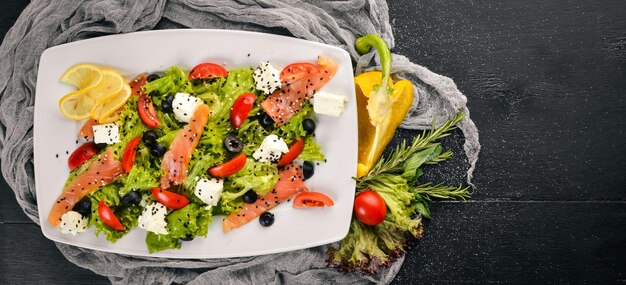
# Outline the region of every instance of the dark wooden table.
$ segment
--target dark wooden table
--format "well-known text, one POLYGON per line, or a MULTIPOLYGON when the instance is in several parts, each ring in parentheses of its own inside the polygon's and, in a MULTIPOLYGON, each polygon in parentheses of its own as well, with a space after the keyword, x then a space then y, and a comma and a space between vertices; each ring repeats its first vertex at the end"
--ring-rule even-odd
MULTIPOLYGON (((477 188, 472 200, 464 203, 440 202, 432 205, 433 221, 427 222, 424 238, 409 252, 395 284, 442 283, 626 283, 626 120, 626 4, 623 0, 607 1, 512 1, 475 0, 471 1, 398 1, 389 2, 396 40, 395 52, 403 54, 434 71, 453 78, 461 91, 467 95, 472 116, 481 132, 482 151, 475 176, 477 188)), ((19 208, 10 189, 0 181, 0 284, 106 284, 109 280, 69 263, 19 208)), ((457 183, 463 180, 463 162, 458 143, 448 139, 447 145, 457 150, 457 159, 438 168, 429 170, 428 179, 457 183)), ((0 1, 0 30, 3 36, 29 1, 0 1)), ((413 134, 403 130, 397 137, 409 137, 413 134)))

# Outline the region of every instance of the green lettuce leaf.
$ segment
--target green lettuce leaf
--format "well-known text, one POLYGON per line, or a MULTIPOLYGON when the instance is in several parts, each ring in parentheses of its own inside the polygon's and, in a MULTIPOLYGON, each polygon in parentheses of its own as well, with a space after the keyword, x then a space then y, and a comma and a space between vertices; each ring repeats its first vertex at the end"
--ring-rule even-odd
POLYGON ((92 212, 89 218, 89 225, 95 227, 96 235, 104 234, 107 240, 114 243, 125 235, 137 226, 137 221, 142 211, 142 207, 138 206, 132 206, 126 207, 118 206, 120 203, 120 196, 116 193, 118 192, 116 184, 111 184, 93 193, 92 195, 88 196, 91 202, 92 212), (100 200, 104 200, 107 205, 114 210, 114 214, 120 221, 125 228, 125 231, 118 231, 108 227, 100 220, 97 209, 100 200))
POLYGON ((230 177, 225 180, 224 189, 220 198, 218 205, 214 211, 220 214, 229 214, 238 209, 242 202, 241 196, 251 189, 259 195, 263 195, 270 191, 277 182, 279 177, 276 165, 268 162, 258 162, 252 159, 248 158, 246 164, 243 169, 236 174, 230 177))
POLYGON ((128 174, 121 180, 122 184, 119 190, 119 195, 122 197, 132 191, 137 191, 146 192, 152 188, 159 186, 159 182, 158 177, 153 169, 147 168, 141 165, 135 165, 128 174))
POLYGON ((299 160, 308 161, 325 161, 325 157, 319 144, 317 144, 313 136, 307 136, 305 139, 305 145, 302 152, 298 157, 297 159, 299 160))
POLYGON ((153 98, 158 96, 173 95, 179 92, 190 93, 193 91, 192 87, 192 83, 188 79, 187 74, 177 67, 173 66, 160 78, 151 82, 146 83, 144 86, 144 91, 146 94, 150 94, 153 98))
POLYGON ((191 203, 183 208, 174 211, 166 217, 168 234, 166 235, 161 235, 150 232, 147 233, 146 239, 146 243, 150 252, 151 253, 171 248, 179 248, 181 244, 180 238, 192 238, 198 236, 206 236, 211 219, 211 212, 207 210, 203 206, 193 203, 191 203))

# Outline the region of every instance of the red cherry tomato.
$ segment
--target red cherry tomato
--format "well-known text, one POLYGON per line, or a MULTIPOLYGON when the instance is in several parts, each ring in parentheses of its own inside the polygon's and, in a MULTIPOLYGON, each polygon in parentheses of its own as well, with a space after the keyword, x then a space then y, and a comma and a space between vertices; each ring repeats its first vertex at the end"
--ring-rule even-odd
POLYGON ((318 192, 302 192, 295 197, 293 204, 293 208, 299 208, 322 207, 330 207, 334 205, 333 200, 326 195, 322 193, 318 192))
POLYGON ((209 79, 219 77, 227 77, 227 70, 223 67, 219 65, 212 63, 201 63, 196 66, 190 71, 189 76, 189 80, 200 79, 209 79))
POLYGON ((140 94, 137 104, 140 117, 147 126, 152 128, 156 128, 160 127, 160 122, 159 124, 158 118, 156 114, 156 111, 153 105, 152 100, 149 95, 144 94, 140 94))
POLYGON ((367 225, 373 226, 381 223, 385 218, 387 211, 386 203, 380 195, 374 191, 370 190, 366 190, 361 192, 356 195, 354 205, 354 212, 359 221, 367 225))
POLYGON ((143 91, 143 87, 146 83, 147 82, 147 78, 145 73, 142 73, 133 79, 129 84, 131 88, 131 94, 135 96, 138 96, 144 94, 143 91))
POLYGON ((141 136, 138 136, 134 138, 127 144, 122 157, 122 165, 126 173, 129 173, 133 166, 135 161, 136 154, 137 148, 140 142, 141 136))
POLYGON ((72 171, 80 166, 86 161, 92 157, 99 152, 99 149, 94 142, 87 142, 78 148, 69 156, 68 161, 68 166, 72 171))
POLYGON ((233 105, 230 110, 230 118, 233 128, 238 129, 243 123, 248 116, 253 107, 256 98, 255 94, 247 93, 239 96, 235 101, 233 105))
POLYGON ((189 204, 189 200, 185 196, 169 191, 158 188, 152 188, 151 191, 152 194, 158 202, 164 205, 169 208, 174 209, 179 209, 184 207, 189 204))
POLYGON ((302 153, 304 146, 304 137, 301 137, 301 138, 292 144, 289 149, 289 152, 285 153, 281 158, 278 163, 277 166, 284 166, 290 163, 294 160, 302 153))
POLYGON ((306 62, 299 63, 294 63, 287 66, 281 71, 280 76, 282 82, 287 83, 317 74, 321 72, 319 67, 314 64, 306 62))
POLYGON ((101 200, 98 205, 98 214, 101 221, 107 226, 113 229, 120 231, 124 231, 124 227, 119 220, 114 214, 112 210, 105 204, 104 200, 101 200))
POLYGON ((214 177, 223 178, 234 174, 238 172, 245 166, 246 162, 246 155, 243 153, 236 156, 227 162, 221 164, 213 167, 208 170, 209 174, 214 177))

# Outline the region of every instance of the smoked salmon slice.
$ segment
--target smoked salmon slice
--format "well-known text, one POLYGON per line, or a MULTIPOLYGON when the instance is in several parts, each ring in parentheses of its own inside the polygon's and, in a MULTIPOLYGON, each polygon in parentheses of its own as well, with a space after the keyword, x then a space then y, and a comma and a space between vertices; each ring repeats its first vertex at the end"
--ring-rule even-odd
POLYGON ((162 189, 168 189, 172 184, 177 185, 181 184, 186 178, 190 160, 195 149, 209 117, 209 105, 203 104, 196 108, 188 124, 181 130, 177 133, 168 150, 163 157, 161 167, 165 174, 161 179, 160 184, 162 189))
POLYGON ((97 159, 92 162, 88 167, 86 171, 73 179, 63 190, 60 196, 56 199, 48 216, 48 222, 54 227, 59 225, 62 216, 73 208, 76 203, 86 196, 94 192, 102 187, 115 181, 122 176, 124 172, 121 161, 116 160, 113 156, 113 152, 111 148, 107 148, 106 151, 99 155, 97 159))
POLYGON ((261 104, 262 108, 274 121, 279 126, 285 123, 302 108, 303 105, 330 80, 335 74, 338 68, 337 63, 331 59, 323 56, 319 56, 317 62, 320 71, 298 79, 284 85, 279 89, 274 92, 266 99, 261 104))
POLYGON ((90 118, 85 122, 81 128, 78 136, 88 141, 92 141, 94 137, 93 128, 94 125, 98 125, 98 121, 90 118))
POLYGON ((279 178, 272 191, 258 198, 256 202, 251 204, 244 204, 240 210, 232 213, 224 219, 222 226, 224 234, 253 220, 265 212, 266 212, 280 203, 297 195, 298 193, 308 191, 308 189, 303 180, 302 169, 297 163, 292 162, 284 167, 284 168, 279 174, 279 178))

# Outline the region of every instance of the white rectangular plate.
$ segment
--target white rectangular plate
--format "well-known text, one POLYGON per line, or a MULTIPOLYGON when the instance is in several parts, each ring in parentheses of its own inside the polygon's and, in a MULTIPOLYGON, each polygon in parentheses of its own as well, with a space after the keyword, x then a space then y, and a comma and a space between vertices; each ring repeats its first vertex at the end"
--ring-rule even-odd
POLYGON ((211 258, 248 256, 275 253, 311 247, 338 241, 347 234, 351 217, 355 183, 351 178, 356 174, 357 150, 357 114, 351 60, 347 52, 339 48, 323 44, 275 35, 237 31, 219 30, 164 30, 108 36, 80 41, 49 48, 42 54, 39 67, 36 94, 34 126, 34 148, 37 200, 42 232, 48 238, 55 241, 87 248, 124 254, 176 258, 211 258), (66 69, 78 63, 93 63, 114 68, 122 72, 128 79, 142 72, 163 71, 174 64, 186 70, 201 62, 209 61, 225 65, 227 69, 255 66, 262 61, 269 60, 277 69, 294 62, 304 61, 315 62, 318 55, 326 55, 339 63, 339 69, 334 77, 322 90, 346 96, 348 100, 346 110, 340 117, 318 116, 316 139, 323 147, 328 162, 316 167, 314 176, 306 182, 310 189, 328 194, 336 202, 334 207, 322 209, 294 209, 290 203, 284 203, 271 211, 275 214, 275 223, 270 227, 262 227, 256 220, 224 235, 221 228, 222 217, 214 217, 207 237, 184 242, 180 250, 167 250, 150 255, 145 244, 146 231, 137 228, 114 244, 107 241, 103 234, 96 238, 93 229, 75 236, 64 234, 48 224, 47 217, 53 203, 61 192, 69 171, 67 164, 68 155, 77 147, 76 135, 81 123, 64 118, 58 109, 58 100, 73 89, 58 80, 66 69))

